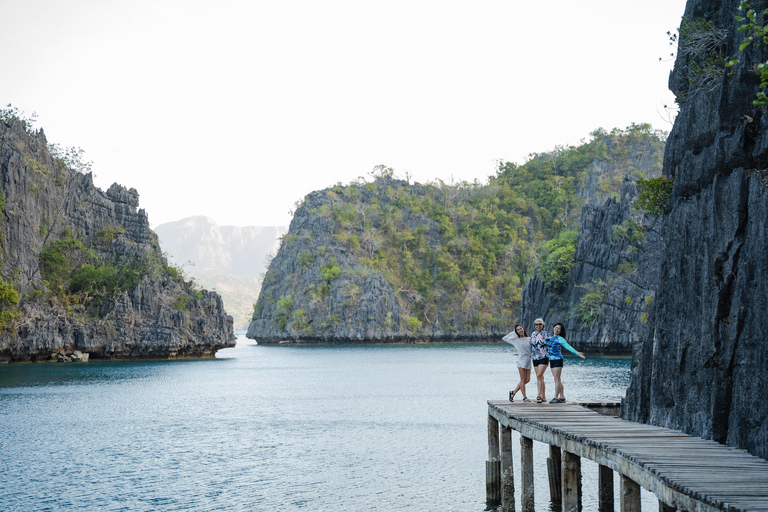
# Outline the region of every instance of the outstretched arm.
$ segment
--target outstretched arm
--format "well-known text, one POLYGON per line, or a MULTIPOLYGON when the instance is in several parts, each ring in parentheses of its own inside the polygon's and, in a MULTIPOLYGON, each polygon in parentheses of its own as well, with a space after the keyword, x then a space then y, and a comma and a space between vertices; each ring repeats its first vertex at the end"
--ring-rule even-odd
POLYGON ((561 346, 565 348, 572 353, 582 358, 583 359, 585 359, 585 356, 583 352, 579 352, 574 349, 565 339, 560 336, 558 336, 558 341, 561 345, 561 346))

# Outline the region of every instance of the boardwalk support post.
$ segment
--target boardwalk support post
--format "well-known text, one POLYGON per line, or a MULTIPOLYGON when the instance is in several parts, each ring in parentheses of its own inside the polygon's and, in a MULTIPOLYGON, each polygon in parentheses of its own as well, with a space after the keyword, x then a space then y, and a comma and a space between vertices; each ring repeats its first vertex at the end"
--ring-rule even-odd
POLYGON ((521 479, 522 488, 521 490, 522 512, 534 512, 534 485, 533 462, 533 440, 522 435, 520 440, 521 446, 521 479))
POLYGON ((623 475, 620 476, 620 508, 621 512, 641 512, 641 502, 640 487, 638 483, 623 475))
POLYGON ((561 451, 559 447, 550 444, 549 449, 550 456, 547 460, 547 465, 550 490, 550 499, 553 504, 561 504, 561 451))
POLYGON ((562 456, 562 512, 581 512, 582 508, 581 469, 581 457, 563 449, 562 456))
POLYGON ((501 426, 501 433, 501 500, 502 512, 515 512, 514 484, 513 461, 511 434, 511 428, 506 426, 501 426))
POLYGON ((614 497, 613 474, 613 470, 606 466, 599 464, 598 483, 599 494, 598 499, 598 512, 614 512, 614 497))
POLYGON ((488 460, 486 463, 486 503, 489 508, 495 507, 499 505, 501 501, 501 495, 500 491, 501 483, 501 467, 499 437, 499 423, 493 416, 488 415, 488 460))

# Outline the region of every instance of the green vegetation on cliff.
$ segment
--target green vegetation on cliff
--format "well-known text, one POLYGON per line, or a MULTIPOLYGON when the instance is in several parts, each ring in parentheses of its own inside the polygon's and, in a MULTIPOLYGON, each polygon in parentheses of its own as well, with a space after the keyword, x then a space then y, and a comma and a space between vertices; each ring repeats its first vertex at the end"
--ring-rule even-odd
MULTIPOLYGON (((646 125, 633 125, 625 130, 594 131, 589 142, 540 154, 532 154, 526 164, 500 163, 496 174, 484 184, 477 182, 412 184, 395 178, 393 170, 382 165, 374 169, 372 181, 361 180, 309 195, 299 207, 295 215, 324 219, 333 245, 326 244, 319 232, 294 230, 284 237, 281 250, 265 276, 262 294, 255 309, 254 320, 271 319, 270 329, 302 336, 316 334, 318 329, 331 329, 340 322, 339 310, 360 307, 362 277, 373 272, 382 275, 398 298, 401 330, 415 336, 428 336, 434 331, 489 333, 505 328, 517 315, 523 285, 541 262, 550 288, 555 290, 566 281, 573 260, 578 236, 577 230, 586 188, 598 200, 618 195, 623 176, 644 177, 639 161, 656 170, 661 164, 663 135, 646 125), (335 303, 331 290, 339 276, 347 277, 335 303), (321 269, 316 281, 307 281, 305 274, 314 267, 321 269), (298 269, 297 273, 285 275, 287 268, 298 269)), ((388 329, 390 318, 358 318, 358 325, 374 323, 381 329, 388 329)))

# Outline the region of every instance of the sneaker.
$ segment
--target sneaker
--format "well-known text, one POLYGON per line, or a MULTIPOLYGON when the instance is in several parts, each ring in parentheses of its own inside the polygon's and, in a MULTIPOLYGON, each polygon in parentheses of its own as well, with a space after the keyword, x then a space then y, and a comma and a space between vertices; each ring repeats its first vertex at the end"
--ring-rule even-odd
POLYGON ((565 403, 566 401, 566 399, 565 398, 561 398, 557 400, 559 400, 559 403, 565 403))
POLYGON ((551 404, 553 404, 560 403, 560 399, 556 398, 554 398, 548 402, 551 404))

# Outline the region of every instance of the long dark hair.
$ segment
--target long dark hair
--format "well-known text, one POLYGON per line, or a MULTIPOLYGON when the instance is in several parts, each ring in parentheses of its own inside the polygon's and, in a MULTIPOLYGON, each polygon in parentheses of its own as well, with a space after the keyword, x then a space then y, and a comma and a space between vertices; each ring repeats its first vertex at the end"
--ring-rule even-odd
POLYGON ((524 333, 524 336, 522 337, 528 337, 528 336, 524 328, 521 324, 518 324, 514 326, 513 330, 516 334, 517 332, 517 328, 518 326, 522 328, 524 333))
POLYGON ((566 331, 565 326, 561 323, 557 323, 552 327, 553 334, 554 336, 554 327, 558 326, 558 324, 561 328, 561 330, 559 334, 558 335, 564 338, 566 338, 566 331))

